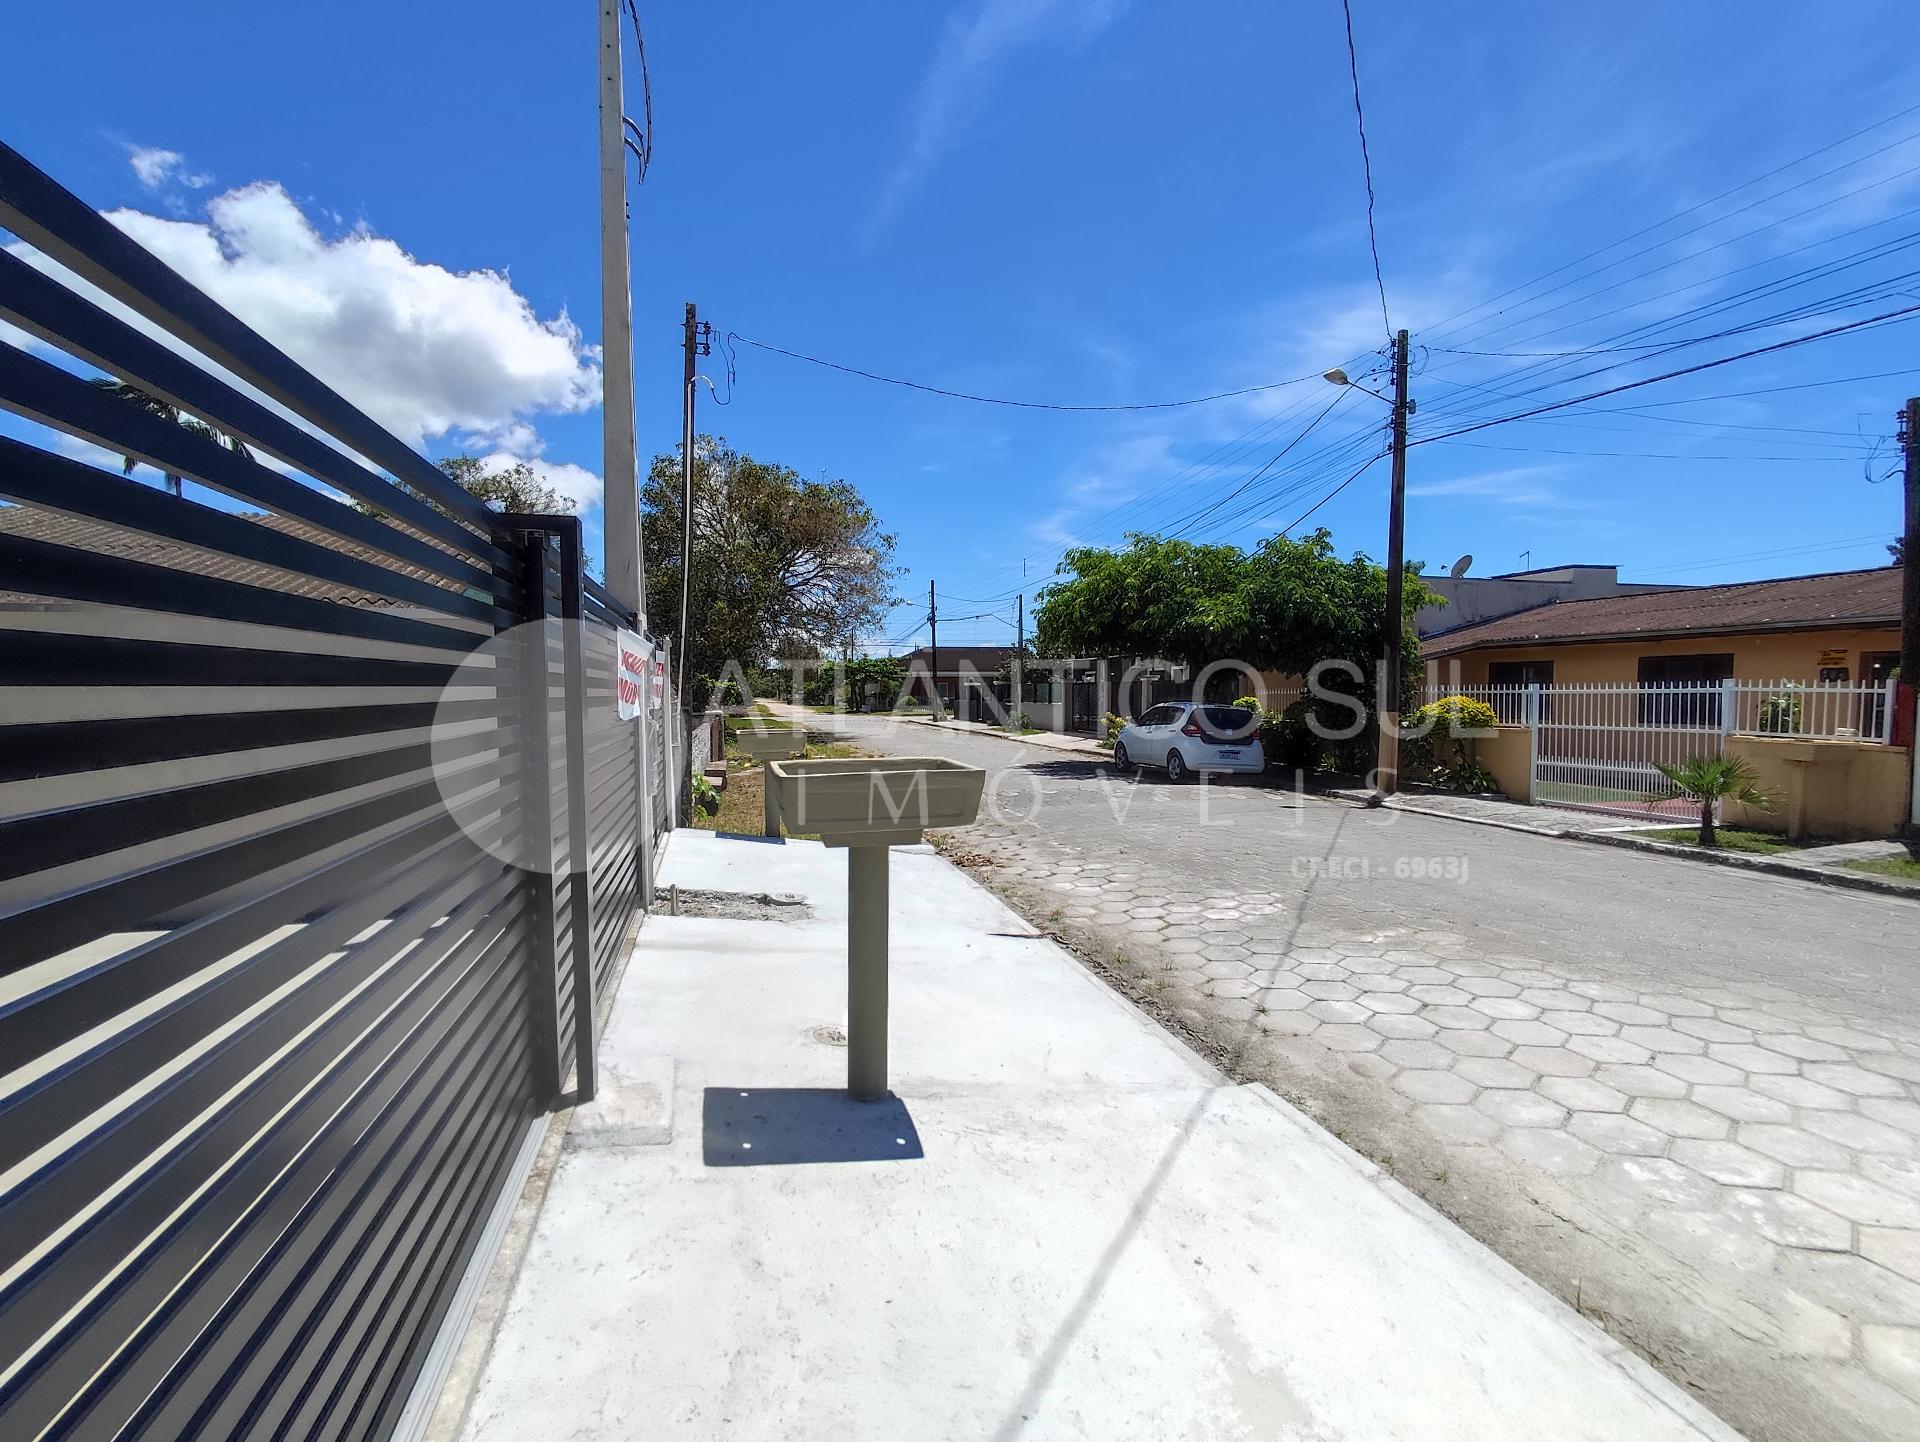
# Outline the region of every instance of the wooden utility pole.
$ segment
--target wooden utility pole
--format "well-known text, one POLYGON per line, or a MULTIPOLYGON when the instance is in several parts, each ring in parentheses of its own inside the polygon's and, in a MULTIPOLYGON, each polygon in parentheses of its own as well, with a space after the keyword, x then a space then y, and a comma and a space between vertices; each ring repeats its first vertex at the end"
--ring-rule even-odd
POLYGON ((681 708, 686 708, 685 680, 690 620, 690 584, 693 559, 693 512, 697 311, 693 301, 685 304, 681 499, 682 521, 681 569, 682 576, 677 655, 676 697, 681 708))
POLYGON ((622 0, 599 0, 599 183, 603 392, 603 502, 605 585, 614 600, 638 614, 641 631, 646 629, 643 553, 640 544, 633 386, 626 151, 622 59, 622 0))
POLYGON ((1392 459, 1389 528, 1386 567, 1386 643, 1380 687, 1379 740, 1376 767, 1376 790, 1381 797, 1398 791, 1401 672, 1403 668, 1403 572, 1407 423, 1412 407, 1408 394, 1408 331, 1398 331, 1393 348, 1392 459))
POLYGON ((1904 493, 1902 623, 1900 659, 1900 680, 1907 687, 1920 686, 1920 555, 1915 554, 1920 545, 1920 398, 1911 398, 1900 415, 1900 437, 1904 458, 1904 493))

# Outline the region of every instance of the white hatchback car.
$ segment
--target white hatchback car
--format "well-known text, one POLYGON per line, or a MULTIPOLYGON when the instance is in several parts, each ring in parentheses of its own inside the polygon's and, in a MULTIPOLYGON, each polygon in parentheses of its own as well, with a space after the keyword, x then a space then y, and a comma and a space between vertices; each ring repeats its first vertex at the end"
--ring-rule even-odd
POLYGON ((1114 768, 1125 775, 1140 766, 1163 767, 1170 781, 1179 782, 1194 774, 1259 774, 1266 768, 1256 713, 1244 707, 1177 702, 1159 704, 1120 731, 1114 750, 1114 768))

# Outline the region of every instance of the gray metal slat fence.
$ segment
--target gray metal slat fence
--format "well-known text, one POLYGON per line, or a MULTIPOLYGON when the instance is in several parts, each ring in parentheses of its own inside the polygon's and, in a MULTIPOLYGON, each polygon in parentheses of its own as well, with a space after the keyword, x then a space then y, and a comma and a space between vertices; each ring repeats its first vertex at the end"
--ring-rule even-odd
MULTIPOLYGON (((612 984, 668 814, 667 759, 614 710, 614 629, 637 625, 584 570, 577 519, 503 516, 479 505, 413 451, 2 144, 0 224, 38 252, 0 251, 0 317, 35 338, 29 353, 0 346, 0 401, 32 434, 0 438, 0 914, 0 1434, 37 1438, 288 1435, 380 1439, 401 1415, 491 1217, 547 1110, 594 1087, 595 1004, 612 984), (66 437, 162 467, 209 494, 173 497, 61 448, 66 437), (247 446, 234 452, 89 382, 91 370, 169 401, 247 446), (496 637, 546 617, 559 623, 519 670, 496 659, 496 637), (131 324, 67 286, 59 267, 93 283, 137 318, 131 324)), ((665 671, 643 699, 654 738, 667 738, 665 671)))

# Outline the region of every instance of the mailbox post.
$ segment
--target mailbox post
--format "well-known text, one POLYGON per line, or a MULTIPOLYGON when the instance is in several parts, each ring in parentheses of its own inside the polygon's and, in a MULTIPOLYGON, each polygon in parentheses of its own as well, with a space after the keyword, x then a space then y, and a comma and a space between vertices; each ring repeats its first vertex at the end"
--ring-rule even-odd
POLYGON ((798 729, 743 729, 736 734, 735 740, 739 748, 762 763, 764 835, 777 839, 781 836, 781 812, 771 765, 776 760, 798 757, 804 753, 807 733, 798 729))
POLYGON ((858 1101, 879 1101, 888 1096, 889 924, 889 847, 919 843, 928 827, 964 826, 975 821, 984 787, 984 771, 940 758, 862 758, 771 761, 767 766, 771 788, 777 789, 780 813, 797 829, 818 833, 826 845, 848 850, 848 1093, 858 1101))

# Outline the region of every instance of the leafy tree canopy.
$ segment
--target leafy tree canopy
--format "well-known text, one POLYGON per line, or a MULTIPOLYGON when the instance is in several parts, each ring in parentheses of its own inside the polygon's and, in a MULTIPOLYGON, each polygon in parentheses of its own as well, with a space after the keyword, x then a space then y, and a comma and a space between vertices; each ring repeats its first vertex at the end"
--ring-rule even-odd
MULTIPOLYGON (((846 480, 807 480, 790 467, 756 459, 710 435, 696 440, 693 487, 694 548, 687 661, 691 705, 703 704, 705 689, 730 663, 749 668, 773 654, 789 657, 839 649, 857 635, 876 627, 897 599, 892 590, 895 537, 884 531, 871 507, 846 480)), ((642 491, 648 623, 656 631, 678 639, 681 580, 681 463, 677 452, 655 456, 642 491)))
MULTIPOLYGON (((1297 540, 1275 535, 1252 550, 1131 534, 1125 549, 1079 548, 1067 552, 1058 570, 1065 577, 1040 592, 1035 635, 1041 654, 1060 656, 1139 655, 1197 664, 1232 658, 1264 670, 1303 675, 1320 660, 1343 657, 1357 663, 1370 678, 1372 661, 1384 650, 1385 571, 1361 553, 1343 561, 1336 556, 1324 528, 1297 540)), ((1409 621, 1416 610, 1439 599, 1409 566, 1403 588, 1403 621, 1408 639, 1406 654, 1418 662, 1409 621)))
POLYGON ((501 465, 465 454, 441 459, 436 464, 445 474, 478 500, 497 511, 521 514, 571 514, 577 509, 575 500, 540 482, 532 466, 524 461, 501 465))

